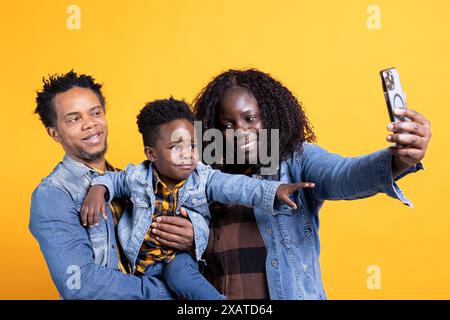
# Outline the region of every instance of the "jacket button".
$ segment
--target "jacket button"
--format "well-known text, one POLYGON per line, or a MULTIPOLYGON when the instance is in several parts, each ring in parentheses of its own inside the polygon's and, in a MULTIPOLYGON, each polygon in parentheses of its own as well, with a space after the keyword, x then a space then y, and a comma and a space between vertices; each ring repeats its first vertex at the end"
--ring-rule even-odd
POLYGON ((192 215, 195 219, 198 215, 197 213, 193 213, 192 215))
POLYGON ((272 233, 272 229, 270 228, 268 228, 267 231, 270 236, 272 233))
POLYGON ((278 264, 277 260, 273 260, 272 262, 272 266, 274 267, 278 267, 278 264))

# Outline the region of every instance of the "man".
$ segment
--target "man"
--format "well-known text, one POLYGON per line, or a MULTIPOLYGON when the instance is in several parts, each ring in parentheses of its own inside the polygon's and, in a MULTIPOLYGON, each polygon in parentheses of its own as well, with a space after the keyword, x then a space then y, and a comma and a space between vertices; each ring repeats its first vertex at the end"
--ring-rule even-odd
MULTIPOLYGON (((100 86, 91 76, 78 74, 71 71, 63 75, 54 75, 44 80, 44 87, 36 96, 37 105, 36 110, 50 137, 60 144, 65 152, 64 158, 33 192, 29 228, 39 243, 54 282, 63 299, 172 299, 171 294, 163 282, 156 278, 134 276, 127 273, 127 264, 122 255, 120 245, 116 238, 116 228, 118 220, 122 214, 131 214, 131 210, 127 210, 124 201, 115 200, 107 211, 107 216, 94 222, 94 226, 89 228, 82 224, 80 217, 81 204, 93 178, 109 170, 115 170, 105 159, 107 144, 108 127, 105 115, 105 101, 100 86)), ((191 223, 186 219, 173 216, 169 239, 162 237, 161 243, 180 250, 190 250, 193 242, 193 231, 191 223)))

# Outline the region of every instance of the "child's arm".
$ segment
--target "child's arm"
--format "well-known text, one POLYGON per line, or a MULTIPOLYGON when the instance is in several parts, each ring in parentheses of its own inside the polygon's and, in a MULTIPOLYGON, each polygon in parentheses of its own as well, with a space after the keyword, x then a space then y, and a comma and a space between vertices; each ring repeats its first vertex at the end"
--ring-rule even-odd
POLYGON ((93 179, 91 186, 85 199, 82 206, 81 215, 82 224, 85 226, 89 223, 89 227, 98 223, 98 216, 100 211, 105 220, 107 219, 106 206, 105 202, 108 203, 115 197, 122 198, 131 196, 131 193, 128 182, 128 178, 135 167, 133 165, 129 165, 124 171, 114 172, 108 172, 93 179))
POLYGON ((295 202, 290 199, 289 195, 298 189, 303 188, 313 188, 316 184, 307 182, 295 183, 291 183, 287 184, 279 181, 269 181, 261 179, 250 178, 244 175, 228 174, 224 173, 219 170, 214 170, 209 166, 199 164, 199 170, 204 170, 207 176, 206 187, 206 195, 209 201, 217 201, 222 203, 226 203, 259 207, 268 212, 273 212, 275 198, 283 202, 293 209, 297 208, 295 202))
POLYGON ((106 201, 109 202, 114 198, 123 198, 131 196, 131 192, 129 186, 129 178, 131 174, 134 169, 134 165, 128 165, 124 171, 114 172, 107 172, 103 175, 98 176, 94 178, 91 184, 92 186, 99 185, 104 186, 107 190, 106 197, 106 201))
POLYGON ((102 185, 94 185, 89 189, 88 193, 83 202, 81 213, 81 218, 83 226, 89 225, 90 226, 98 224, 98 217, 100 211, 105 221, 107 218, 105 200, 105 195, 107 191, 106 187, 102 185))

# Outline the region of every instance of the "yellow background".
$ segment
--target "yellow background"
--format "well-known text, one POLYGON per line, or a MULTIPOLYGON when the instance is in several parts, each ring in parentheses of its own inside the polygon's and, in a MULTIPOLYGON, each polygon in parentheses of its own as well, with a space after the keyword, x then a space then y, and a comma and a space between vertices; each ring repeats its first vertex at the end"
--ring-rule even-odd
POLYGON ((0 79, 2 124, 0 128, 2 151, 1 162, 0 299, 58 299, 38 244, 28 231, 30 194, 63 156, 62 149, 48 137, 37 116, 33 115, 35 92, 41 88, 41 78, 46 74, 71 70, 91 74, 104 84, 110 130, 108 159, 118 167, 143 160, 143 152, 135 121, 137 113, 146 101, 171 95, 191 101, 199 90, 216 74, 230 68, 256 67, 271 74, 286 84, 302 101, 318 136, 320 145, 334 152, 349 156, 372 152, 388 145, 385 140, 388 118, 378 73, 380 69, 395 66, 399 69, 410 107, 426 115, 433 125, 433 137, 424 163, 426 170, 403 179, 399 184, 415 205, 414 210, 384 195, 358 201, 327 202, 321 212, 322 267, 325 287, 329 298, 336 299, 450 298, 450 217, 447 203, 450 177, 448 161, 450 104, 450 0, 417 1, 357 0, 333 1, 250 1, 226 0, 184 1, 30 0, 2 1, 0 11, 0 79), (81 30, 69 30, 66 26, 67 6, 77 4, 81 10, 81 30), (366 11, 371 3, 380 6, 382 29, 370 31, 365 24, 369 16, 366 11), (368 265, 381 267, 381 290, 369 290, 366 285, 368 265))

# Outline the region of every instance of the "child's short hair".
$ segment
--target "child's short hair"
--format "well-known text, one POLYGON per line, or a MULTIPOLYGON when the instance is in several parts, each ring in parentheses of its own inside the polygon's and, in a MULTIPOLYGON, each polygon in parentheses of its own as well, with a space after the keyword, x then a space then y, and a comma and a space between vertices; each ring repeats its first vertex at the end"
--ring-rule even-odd
POLYGON ((162 99, 153 101, 146 104, 141 110, 137 117, 137 123, 139 130, 143 137, 144 146, 154 146, 154 145, 158 138, 159 127, 162 125, 178 119, 185 119, 191 122, 194 122, 194 116, 188 103, 182 100, 177 100, 172 97, 168 99, 162 99))

